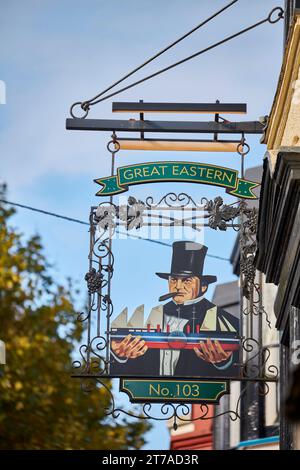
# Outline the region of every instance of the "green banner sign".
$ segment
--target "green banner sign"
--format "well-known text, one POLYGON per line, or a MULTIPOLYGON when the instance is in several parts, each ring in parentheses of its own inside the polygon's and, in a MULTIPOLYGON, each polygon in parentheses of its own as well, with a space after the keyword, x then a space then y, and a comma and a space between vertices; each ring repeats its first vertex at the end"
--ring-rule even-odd
POLYGON ((125 379, 120 379, 120 391, 125 392, 129 396, 130 402, 135 403, 144 402, 172 402, 215 403, 219 403, 220 398, 225 394, 229 394, 229 382, 225 381, 215 381, 187 380, 175 380, 125 379))
POLYGON ((238 171, 218 166, 199 163, 166 161, 164 162, 151 162, 120 167, 117 170, 117 174, 113 176, 96 179, 94 181, 102 186, 102 189, 95 194, 98 196, 104 196, 117 194, 128 190, 130 185, 159 182, 168 182, 172 181, 214 185, 224 187, 228 193, 240 198, 251 199, 257 199, 256 195, 251 191, 260 184, 253 182, 238 178, 238 171))

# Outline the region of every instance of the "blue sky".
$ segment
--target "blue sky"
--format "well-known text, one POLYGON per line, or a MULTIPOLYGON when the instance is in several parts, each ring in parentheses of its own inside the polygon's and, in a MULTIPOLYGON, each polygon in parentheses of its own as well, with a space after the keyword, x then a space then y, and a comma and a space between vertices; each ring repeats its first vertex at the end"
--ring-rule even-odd
MULTIPOLYGON (((90 0, 86 3, 75 0, 12 0, 2 2, 0 20, 0 79, 6 83, 6 105, 0 105, 0 179, 8 183, 8 199, 84 220, 88 220, 89 206, 97 204, 95 178, 109 175, 110 161, 106 146, 111 133, 74 132, 65 130, 65 120, 72 102, 90 98, 160 49, 224 5, 227 1, 167 0, 163 2, 128 0, 90 0)), ((116 101, 137 101, 214 102, 217 98, 223 102, 247 102, 249 114, 238 119, 252 120, 269 113, 281 65, 283 22, 273 25, 267 24, 153 80, 117 96, 116 101)), ((155 270, 162 270, 169 265, 171 252, 169 248, 134 240, 119 240, 114 243, 117 262, 112 294, 116 313, 127 305, 131 311, 139 304, 156 305, 158 296, 166 291, 162 281, 154 276, 155 270)), ((38 232, 42 237, 47 255, 53 264, 57 278, 61 280, 70 275, 82 289, 79 305, 84 295, 84 275, 87 270, 88 234, 85 227, 20 209, 12 222, 27 236, 38 232)), ((136 77, 141 77, 190 54, 267 16, 272 8, 282 4, 282 0, 240 0, 235 6, 139 73, 136 77)), ((117 157, 117 165, 165 159, 175 159, 212 163, 238 169, 239 161, 236 154, 166 153, 121 151, 117 157)), ((198 201, 204 196, 213 197, 224 192, 207 186, 156 184, 131 188, 130 194, 142 198, 152 194, 158 198, 170 190, 189 192, 198 201)), ((231 232, 221 234, 210 231, 203 234, 210 253, 229 258, 235 234, 231 232)), ((217 274, 220 283, 235 279, 229 263, 208 258, 205 267, 207 274, 217 274)), ((259 143, 259 135, 247 138, 252 150, 246 158, 246 168, 261 164, 266 148, 259 143)), ((168 434, 164 425, 158 424, 148 436, 148 449, 168 448, 168 434)), ((92 108, 89 117, 112 119, 111 99, 92 108)), ((197 119, 197 115, 172 116, 168 119, 197 119)), ((210 120, 212 116, 200 116, 200 119, 210 120)), ((124 119, 133 116, 121 114, 124 119)))

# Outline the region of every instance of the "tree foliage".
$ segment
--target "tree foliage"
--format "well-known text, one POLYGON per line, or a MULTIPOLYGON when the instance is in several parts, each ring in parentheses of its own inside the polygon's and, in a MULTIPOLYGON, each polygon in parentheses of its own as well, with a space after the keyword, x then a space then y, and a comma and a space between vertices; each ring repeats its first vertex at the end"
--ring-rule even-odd
MULTIPOLYGON (((51 269, 46 260, 40 238, 36 235, 25 241, 20 233, 10 225, 9 219, 15 212, 3 203, 0 207, 0 338, 6 342, 7 364, 0 367, 0 449, 121 449, 140 448, 144 442, 144 434, 148 428, 146 424, 138 421, 130 422, 124 420, 117 423, 105 416, 104 411, 110 404, 110 397, 103 387, 87 394, 83 393, 77 380, 70 377, 70 367, 74 345, 82 335, 82 326, 76 319, 77 315, 74 306, 72 287, 60 285, 51 277, 51 269)), ((5 188, 1 186, 0 191, 2 198, 5 194, 5 188)))

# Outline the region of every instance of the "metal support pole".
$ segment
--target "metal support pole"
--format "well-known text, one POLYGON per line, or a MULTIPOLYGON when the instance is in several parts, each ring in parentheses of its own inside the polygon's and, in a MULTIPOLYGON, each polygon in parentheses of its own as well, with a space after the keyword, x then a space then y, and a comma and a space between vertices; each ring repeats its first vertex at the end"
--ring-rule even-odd
POLYGON ((133 120, 135 119, 127 120, 87 119, 74 119, 68 118, 66 121, 66 129, 71 130, 98 131, 132 132, 171 133, 179 133, 186 134, 190 133, 201 134, 262 134, 264 125, 258 121, 226 122, 218 122, 212 121, 208 122, 190 121, 165 121, 133 120))

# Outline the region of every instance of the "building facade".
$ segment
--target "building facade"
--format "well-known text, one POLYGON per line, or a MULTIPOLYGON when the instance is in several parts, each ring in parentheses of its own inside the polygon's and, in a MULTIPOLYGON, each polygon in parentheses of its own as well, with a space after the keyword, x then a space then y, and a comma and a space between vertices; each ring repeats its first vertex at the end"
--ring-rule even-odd
MULTIPOLYGON (((203 415, 198 406, 192 406, 191 409, 190 416, 185 418, 188 422, 178 421, 178 427, 176 431, 173 430, 173 422, 169 424, 170 440, 170 450, 213 450, 213 419, 201 420, 197 420, 198 416, 203 415), (191 422, 187 420, 191 418, 191 422)), ((213 406, 209 406, 207 417, 212 419, 214 414, 213 406)))
MULTIPOLYGON (((279 405, 279 389, 276 383, 261 383, 254 381, 231 382, 231 394, 221 399, 220 405, 215 407, 214 432, 214 448, 218 450, 239 449, 278 449, 279 405), (240 416, 237 420, 235 414, 229 412, 232 410, 237 411, 240 416)), ((264 275, 256 270, 254 282, 259 295, 257 299, 258 307, 255 311, 251 305, 252 300, 241 295, 240 276, 240 244, 238 235, 235 242, 230 259, 233 269, 233 273, 238 277, 239 281, 224 284, 217 286, 214 295, 214 302, 224 307, 233 309, 241 318, 243 325, 242 331, 245 341, 243 351, 243 364, 250 363, 254 370, 254 376, 262 365, 262 361, 266 357, 266 367, 270 366, 279 368, 279 337, 275 325, 276 321, 273 306, 277 291, 276 286, 267 284, 264 275)), ((246 169, 245 178, 260 183, 262 176, 262 166, 246 169)), ((260 193, 259 186, 255 191, 258 199, 248 203, 248 207, 258 210, 260 193)))
MULTIPOLYGON (((274 99, 270 113, 266 116, 264 133, 261 142, 267 146, 262 170, 257 235, 257 247, 255 259, 256 272, 255 281, 259 287, 261 302, 266 313, 257 316, 252 324, 244 317, 244 336, 252 336, 260 345, 262 351, 268 351, 270 363, 279 368, 279 383, 268 383, 269 389, 266 395, 262 394, 258 383, 232 382, 230 395, 223 397, 219 405, 214 408, 213 433, 213 449, 254 449, 285 450, 300 449, 300 415, 298 421, 291 419, 290 409, 300 413, 300 0, 285 0, 285 18, 282 66, 274 99), (234 408, 240 396, 239 414, 242 418, 232 420, 228 411, 234 408)), ((228 306, 227 292, 232 291, 232 308, 238 308, 237 300, 240 287, 236 282, 218 286, 214 296, 214 302, 221 306, 228 306)), ((231 259, 234 273, 239 277, 239 246, 238 241, 234 247, 231 259)), ((243 362, 249 358, 249 353, 245 353, 243 362)), ((253 181, 253 176, 248 173, 247 178, 253 181)))
POLYGON ((300 0, 286 1, 284 48, 283 60, 279 80, 271 111, 266 123, 265 131, 262 142, 268 146, 264 161, 258 230, 258 249, 256 259, 256 268, 265 275, 266 282, 278 286, 274 304, 274 310, 280 343, 280 449, 299 449, 299 442, 294 431, 294 427, 286 416, 285 402, 288 395, 293 371, 299 362, 300 328, 300 173, 300 0))

